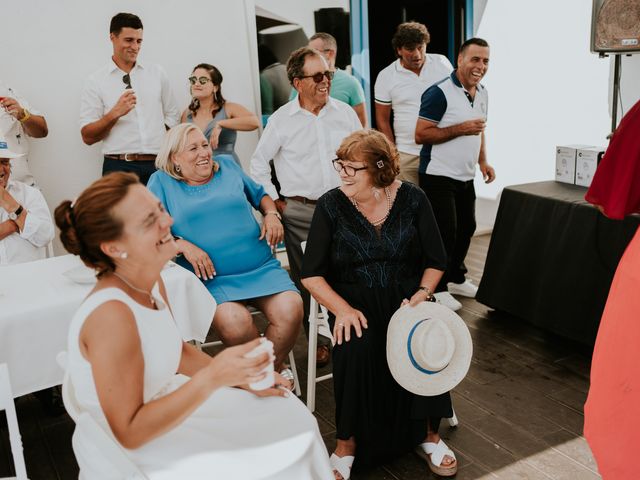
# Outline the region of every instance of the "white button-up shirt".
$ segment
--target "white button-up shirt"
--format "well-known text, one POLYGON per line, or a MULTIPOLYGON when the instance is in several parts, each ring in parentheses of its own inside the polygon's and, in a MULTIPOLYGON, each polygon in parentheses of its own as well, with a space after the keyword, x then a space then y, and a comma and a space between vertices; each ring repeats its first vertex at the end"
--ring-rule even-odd
MULTIPOLYGON (((103 154, 121 154, 130 153, 157 154, 166 131, 165 126, 172 127, 179 122, 180 114, 170 88, 168 77, 159 65, 143 65, 138 61, 130 73, 131 84, 136 96, 136 105, 127 115, 120 117, 103 141, 102 150, 103 154)), ((126 85, 123 81, 124 72, 112 61, 90 76, 85 84, 81 99, 80 124, 81 128, 100 119, 113 108, 125 90, 126 85)))
POLYGON ((421 97, 424 91, 435 83, 448 77, 453 70, 452 65, 446 57, 438 54, 426 54, 426 59, 419 76, 404 67, 398 59, 378 73, 374 88, 375 102, 384 105, 392 105, 394 120, 393 128, 397 147, 399 151, 419 156, 422 146, 415 143, 415 132, 420 106, 421 97))
MULTIPOLYGON (((10 179, 7 186, 7 190, 10 194, 28 213, 26 217, 23 231, 13 233, 0 241, 0 265, 7 265, 37 260, 46 257, 46 245, 54 239, 54 228, 49 209, 41 192, 37 189, 21 182, 10 179)), ((4 208, 0 207, 0 223, 9 219, 9 214, 4 208)))
POLYGON ((343 139, 353 132, 362 129, 360 121, 352 108, 343 102, 330 98, 317 115, 301 108, 298 97, 279 108, 270 118, 251 159, 250 174, 256 181, 264 186, 266 191, 274 200, 278 198, 277 190, 271 181, 269 160, 273 159, 277 177, 281 187, 281 194, 286 197, 299 196, 315 200, 328 191, 340 185, 340 179, 332 164, 332 160, 336 158, 336 151, 343 139))
MULTIPOLYGON (((14 117, 8 113, 5 109, 0 107, 0 131, 4 133, 9 148, 13 153, 23 154, 23 156, 17 158, 11 159, 12 173, 12 178, 30 185, 34 185, 34 179, 28 167, 28 159, 29 147, 28 136, 24 130, 22 124, 14 117)), ((25 98, 13 89, 7 86, 0 81, 0 97, 10 97, 15 99, 23 108, 28 110, 32 115, 43 116, 41 112, 33 108, 25 98)))

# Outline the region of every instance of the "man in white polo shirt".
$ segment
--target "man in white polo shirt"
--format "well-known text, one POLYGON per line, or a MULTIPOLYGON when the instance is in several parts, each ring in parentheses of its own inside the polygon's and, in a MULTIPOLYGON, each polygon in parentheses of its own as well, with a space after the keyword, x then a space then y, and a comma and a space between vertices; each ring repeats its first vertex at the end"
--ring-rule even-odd
MULTIPOLYGON (((287 63, 287 73, 290 83, 298 91, 298 96, 281 107, 271 116, 251 159, 250 168, 251 176, 265 187, 266 192, 273 198, 281 215, 285 231, 285 242, 292 279, 300 290, 304 300, 305 314, 303 325, 308 333, 309 295, 300 283, 300 272, 303 254, 300 243, 306 241, 317 199, 329 190, 340 185, 340 178, 332 163, 335 153, 343 139, 351 133, 362 128, 357 115, 350 106, 329 96, 329 91, 333 74, 324 58, 317 50, 307 47, 302 47, 291 54, 287 63), (272 181, 269 161, 273 160, 276 175, 281 187, 280 198, 272 181)), ((329 361, 329 346, 319 337, 318 364, 323 365, 329 361)))
POLYGON ((496 179, 494 170, 486 161, 484 132, 488 109, 488 92, 480 82, 489 67, 489 46, 485 40, 473 37, 462 44, 457 61, 457 69, 448 77, 429 88, 422 96, 418 122, 415 131, 415 141, 423 145, 420 160, 420 186, 426 194, 432 206, 448 257, 448 266, 438 287, 438 291, 448 290, 452 294, 474 297, 478 288, 464 277, 467 272, 464 261, 476 227, 474 177, 478 166, 487 184, 496 179))
POLYGON ((448 59, 440 54, 426 54, 426 48, 430 40, 430 35, 425 25, 415 22, 408 22, 399 25, 392 40, 392 46, 398 58, 379 73, 374 86, 375 102, 375 115, 377 128, 396 144, 400 155, 400 174, 398 179, 418 184, 418 166, 421 146, 415 143, 414 134, 420 106, 420 98, 424 91, 433 84, 449 75, 453 69, 448 59), (392 109, 394 117, 392 130, 390 121, 392 109))
POLYGON ((110 62, 88 78, 81 99, 80 126, 83 140, 88 146, 103 140, 102 150, 104 155, 103 174, 113 171, 124 171, 136 173, 144 185, 155 170, 155 159, 166 129, 178 124, 180 114, 171 91, 167 75, 160 66, 140 63, 137 58, 143 41, 143 25, 138 16, 127 13, 119 13, 112 18, 110 25, 110 38, 113 45, 113 55, 110 62))

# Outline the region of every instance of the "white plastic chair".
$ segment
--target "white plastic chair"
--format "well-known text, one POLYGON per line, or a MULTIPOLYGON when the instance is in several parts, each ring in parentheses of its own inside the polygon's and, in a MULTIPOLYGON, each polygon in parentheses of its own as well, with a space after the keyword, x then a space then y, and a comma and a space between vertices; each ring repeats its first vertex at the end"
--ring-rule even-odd
MULTIPOLYGON (((293 350, 289 352, 288 357, 290 368, 292 371, 294 379, 294 391, 297 397, 301 397, 301 388, 298 376, 293 350)), ((207 347, 223 345, 222 341, 215 341, 202 343, 194 340, 193 342, 196 347, 201 350, 207 347)), ((253 317, 254 316, 261 313, 258 309, 250 308, 250 311, 253 317)))
MULTIPOLYGON (((117 473, 119 478, 130 480, 144 480, 148 478, 125 453, 123 448, 117 441, 111 432, 102 427, 90 414, 82 409, 77 400, 73 384, 66 368, 67 358, 67 351, 58 353, 57 359, 58 363, 65 371, 62 387, 62 394, 65 407, 68 413, 76 424, 75 437, 85 440, 89 439, 92 443, 92 450, 103 457, 95 460, 101 464, 106 463, 117 473)), ((82 470, 79 479, 84 478, 82 470)))
MULTIPOLYGON (((317 347, 317 335, 320 334, 330 339, 333 345, 335 342, 328 321, 328 312, 326 308, 318 303, 314 297, 310 294, 309 332, 307 394, 307 407, 313 413, 315 408, 316 384, 329 379, 333 377, 332 373, 317 377, 316 353, 317 347)), ((458 426, 458 419, 452 406, 453 416, 447 419, 448 424, 452 427, 458 426)), ((306 240, 300 244, 304 253, 306 246, 306 240)))
POLYGON ((14 465, 14 469, 16 473, 16 477, 4 477, 8 480, 28 480, 23 453, 23 448, 15 408, 14 400, 11 388, 8 366, 3 362, 0 366, 0 410, 5 410, 7 421, 9 434, 9 438, 14 465))

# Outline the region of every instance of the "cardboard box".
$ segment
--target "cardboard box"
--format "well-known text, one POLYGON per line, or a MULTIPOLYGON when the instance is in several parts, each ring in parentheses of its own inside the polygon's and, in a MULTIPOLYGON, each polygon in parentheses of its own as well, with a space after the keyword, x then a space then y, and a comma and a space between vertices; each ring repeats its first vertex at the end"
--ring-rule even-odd
POLYGON ((601 158, 604 155, 605 147, 589 147, 587 148, 581 148, 577 149, 576 157, 576 161, 575 184, 582 186, 589 187, 601 158))
POLYGON ((566 146, 556 146, 556 167, 555 180, 564 183, 574 184, 575 182, 576 161, 577 149, 580 148, 587 148, 587 145, 570 145, 566 146))

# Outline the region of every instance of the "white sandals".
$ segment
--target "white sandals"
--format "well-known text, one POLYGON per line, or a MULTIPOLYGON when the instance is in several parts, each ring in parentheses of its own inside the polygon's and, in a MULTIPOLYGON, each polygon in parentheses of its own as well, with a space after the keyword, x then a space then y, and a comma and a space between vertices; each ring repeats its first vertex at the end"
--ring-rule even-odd
POLYGON ((330 457, 330 464, 334 472, 336 472, 341 475, 344 480, 349 480, 351 473, 351 467, 354 461, 355 457, 353 456, 346 456, 340 457, 333 453, 330 457))
POLYGON ((281 370, 280 375, 285 379, 289 381, 290 383, 289 387, 287 387, 289 391, 294 391, 295 387, 295 383, 294 376, 292 370, 288 367, 286 367, 281 370))
POLYGON ((438 443, 426 442, 419 445, 415 451, 421 457, 426 460, 431 471, 436 474, 445 477, 453 476, 457 473, 458 465, 454 452, 448 447, 442 439, 438 443), (445 456, 448 456, 454 459, 454 462, 448 466, 442 466, 442 462, 445 456))

